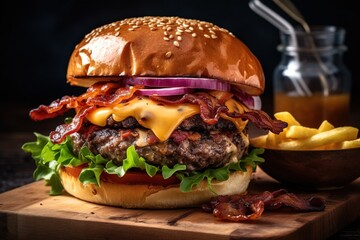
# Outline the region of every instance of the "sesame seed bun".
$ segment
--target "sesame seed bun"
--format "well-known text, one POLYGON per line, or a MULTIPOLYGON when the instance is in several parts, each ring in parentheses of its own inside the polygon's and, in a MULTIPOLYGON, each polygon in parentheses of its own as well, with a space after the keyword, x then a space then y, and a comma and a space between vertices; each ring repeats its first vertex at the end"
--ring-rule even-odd
POLYGON ((238 171, 234 172, 230 175, 228 180, 219 182, 213 179, 212 187, 215 193, 211 192, 207 185, 207 181, 203 180, 200 184, 189 192, 181 192, 178 185, 172 185, 165 187, 157 185, 147 185, 143 184, 131 185, 116 183, 102 182, 100 187, 94 184, 82 184, 79 179, 69 174, 62 169, 59 172, 61 180, 65 190, 70 194, 80 199, 91 202, 106 205, 117 206, 127 208, 143 208, 162 209, 188 207, 196 207, 208 201, 217 194, 222 195, 245 193, 251 178, 252 170, 249 166, 246 172, 238 171))
POLYGON ((93 30, 77 45, 71 56, 68 67, 67 78, 71 85, 87 87, 98 81, 120 81, 120 76, 151 76, 162 77, 177 76, 214 78, 230 82, 236 87, 251 95, 261 95, 264 90, 264 79, 262 67, 257 59, 251 52, 244 43, 227 30, 207 22, 176 17, 140 17, 127 19, 105 25, 93 30))

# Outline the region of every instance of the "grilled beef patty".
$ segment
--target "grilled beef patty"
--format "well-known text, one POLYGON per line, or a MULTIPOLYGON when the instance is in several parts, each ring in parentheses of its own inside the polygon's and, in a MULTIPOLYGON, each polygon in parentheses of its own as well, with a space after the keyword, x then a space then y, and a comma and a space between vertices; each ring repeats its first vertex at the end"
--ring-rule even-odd
POLYGON ((100 154, 105 158, 121 164, 126 157, 126 150, 130 145, 135 145, 137 153, 144 158, 148 163, 160 166, 165 165, 172 167, 177 163, 186 165, 189 171, 201 170, 207 168, 215 168, 223 166, 232 161, 237 161, 243 154, 247 147, 241 135, 231 121, 220 118, 216 125, 209 125, 203 122, 199 114, 187 119, 173 132, 168 140, 161 142, 158 140, 151 130, 143 128, 134 118, 130 117, 120 122, 115 122, 111 117, 108 119, 106 127, 100 127, 89 124, 85 124, 79 132, 71 135, 72 140, 75 153, 79 151, 82 146, 86 146, 95 154, 100 154))

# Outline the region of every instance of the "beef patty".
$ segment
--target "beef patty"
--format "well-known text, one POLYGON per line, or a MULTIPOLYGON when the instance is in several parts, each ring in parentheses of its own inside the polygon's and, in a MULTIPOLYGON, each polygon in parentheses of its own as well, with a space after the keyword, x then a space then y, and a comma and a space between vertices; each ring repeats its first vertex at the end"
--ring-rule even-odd
MULTIPOLYGON (((204 123, 199 115, 196 115, 187 119, 173 132, 168 140, 161 142, 158 140, 151 130, 143 128, 134 118, 130 117, 120 122, 116 122, 110 117, 107 122, 107 127, 102 127, 94 126, 89 123, 85 124, 79 132, 71 135, 75 154, 78 153, 82 146, 86 146, 95 154, 100 154, 105 158, 114 161, 120 165, 126 157, 126 150, 130 145, 135 145, 137 153, 145 159, 148 163, 159 166, 165 165, 172 167, 177 163, 186 165, 188 171, 195 171, 207 168, 216 168, 221 167, 232 161, 238 161, 247 149, 247 145, 233 123, 227 120, 220 118, 216 124, 210 125, 204 123)), ((246 136, 246 129, 244 133, 246 136)))

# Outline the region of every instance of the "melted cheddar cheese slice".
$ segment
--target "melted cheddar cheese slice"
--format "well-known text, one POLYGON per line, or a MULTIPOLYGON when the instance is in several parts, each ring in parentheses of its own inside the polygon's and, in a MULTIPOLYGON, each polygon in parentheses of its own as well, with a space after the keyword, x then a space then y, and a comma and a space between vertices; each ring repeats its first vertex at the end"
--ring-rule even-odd
MULTIPOLYGON (((137 98, 137 97, 125 103, 121 103, 110 107, 101 107, 96 109, 88 114, 87 119, 95 125, 102 126, 106 126, 106 121, 111 115, 115 121, 120 121, 124 120, 128 117, 133 117, 144 127, 152 130, 155 135, 160 141, 164 141, 168 139, 173 131, 186 119, 192 116, 200 113, 200 109, 198 105, 188 103, 178 104, 165 104, 154 101, 146 97, 137 98)), ((244 111, 243 106, 232 99, 231 99, 226 102, 226 106, 229 108, 230 112, 237 112, 241 113, 244 111)), ((237 119, 229 117, 224 114, 220 114, 222 118, 232 121, 241 132, 246 125, 247 122, 239 118, 237 119)))

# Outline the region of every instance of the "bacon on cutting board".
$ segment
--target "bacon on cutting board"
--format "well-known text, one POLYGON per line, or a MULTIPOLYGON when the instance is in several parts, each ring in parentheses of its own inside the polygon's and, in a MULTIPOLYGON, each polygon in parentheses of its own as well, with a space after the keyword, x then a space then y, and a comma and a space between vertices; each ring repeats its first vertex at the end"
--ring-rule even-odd
POLYGON ((203 210, 210 213, 212 212, 214 216, 221 220, 230 221, 252 220, 260 218, 265 210, 274 210, 286 207, 298 212, 302 212, 321 211, 325 209, 325 204, 324 200, 318 197, 311 197, 307 199, 299 197, 292 193, 288 193, 284 188, 273 192, 266 191, 258 194, 246 194, 224 195, 217 196, 211 199, 210 202, 202 205, 203 210))

